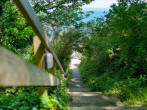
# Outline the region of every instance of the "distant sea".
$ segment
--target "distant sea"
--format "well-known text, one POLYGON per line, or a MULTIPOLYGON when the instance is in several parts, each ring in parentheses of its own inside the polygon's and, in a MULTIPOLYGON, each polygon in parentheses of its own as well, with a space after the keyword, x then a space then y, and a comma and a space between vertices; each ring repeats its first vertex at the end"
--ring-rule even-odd
POLYGON ((83 12, 89 11, 93 11, 95 13, 91 14, 92 15, 88 17, 84 19, 83 18, 83 22, 87 22, 95 18, 96 17, 103 17, 107 12, 108 14, 109 9, 105 9, 93 8, 83 8, 83 10, 82 8, 83 12))

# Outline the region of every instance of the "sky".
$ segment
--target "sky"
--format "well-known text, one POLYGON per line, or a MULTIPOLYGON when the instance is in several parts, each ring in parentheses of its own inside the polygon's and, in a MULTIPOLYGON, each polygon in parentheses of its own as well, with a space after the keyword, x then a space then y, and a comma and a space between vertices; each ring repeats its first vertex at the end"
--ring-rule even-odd
POLYGON ((105 15, 104 11, 107 12, 109 11, 110 7, 113 3, 116 3, 117 5, 117 0, 96 0, 87 5, 85 5, 82 7, 83 11, 94 11, 94 13, 90 16, 82 20, 85 22, 89 21, 95 18, 96 17, 101 17, 105 15))
POLYGON ((96 0, 87 5, 85 5, 81 8, 96 8, 105 9, 109 9, 111 4, 116 3, 117 3, 117 0, 96 0))

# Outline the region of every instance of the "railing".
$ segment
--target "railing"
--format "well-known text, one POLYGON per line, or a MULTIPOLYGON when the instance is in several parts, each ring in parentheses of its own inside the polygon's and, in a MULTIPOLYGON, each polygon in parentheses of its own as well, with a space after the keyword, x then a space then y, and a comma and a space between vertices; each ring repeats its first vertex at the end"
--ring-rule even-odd
POLYGON ((13 53, 4 48, 0 46, 0 86, 6 87, 15 86, 39 86, 38 89, 38 95, 41 96, 45 96, 47 95, 47 91, 44 86, 58 86, 60 82, 60 81, 55 75, 56 67, 57 65, 60 70, 62 75, 65 73, 57 57, 48 40, 48 38, 45 33, 39 20, 28 1, 26 0, 14 0, 15 3, 28 22, 32 27, 37 36, 34 37, 33 42, 34 46, 35 62, 36 66, 22 59, 13 53), (50 73, 45 72, 44 61, 44 55, 46 49, 48 52, 52 53, 54 61, 53 67, 50 68, 50 73), (38 68, 36 67, 37 65, 38 67, 38 68))

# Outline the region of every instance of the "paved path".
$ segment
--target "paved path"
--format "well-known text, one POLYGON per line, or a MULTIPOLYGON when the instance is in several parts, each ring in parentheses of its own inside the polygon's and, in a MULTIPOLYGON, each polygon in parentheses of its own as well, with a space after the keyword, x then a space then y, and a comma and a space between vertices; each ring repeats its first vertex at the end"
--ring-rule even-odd
POLYGON ((111 96, 105 96, 100 93, 102 92, 91 92, 91 90, 90 89, 85 87, 84 85, 78 69, 78 66, 80 62, 80 60, 76 59, 72 59, 71 63, 71 67, 73 71, 72 78, 69 85, 69 91, 70 89, 69 95, 70 93, 72 97, 72 101, 70 103, 69 101, 68 108, 66 109, 71 110, 147 110, 147 108, 143 108, 143 106, 141 109, 137 107, 123 107, 122 104, 118 98, 111 96))

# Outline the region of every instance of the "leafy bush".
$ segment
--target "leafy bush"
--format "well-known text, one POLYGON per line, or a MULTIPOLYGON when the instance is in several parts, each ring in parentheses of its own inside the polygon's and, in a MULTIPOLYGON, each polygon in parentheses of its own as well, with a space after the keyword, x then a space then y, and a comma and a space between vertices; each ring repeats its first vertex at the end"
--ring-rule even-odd
MULTIPOLYGON (((58 88, 52 87, 48 87, 48 92, 49 96, 47 97, 43 97, 39 98, 37 92, 36 87, 18 88, 0 88, 0 110, 10 109, 13 110, 31 110, 29 109, 38 110, 49 110, 47 109, 56 110, 66 110, 66 105, 70 98, 70 97, 67 93, 68 89, 67 88, 68 81, 66 81, 70 79, 64 78, 62 78, 62 82, 58 88)), ((71 75, 71 72, 70 73, 71 75)))
POLYGON ((146 85, 145 87, 147 77, 145 76, 141 76, 137 78, 131 78, 123 79, 118 76, 115 75, 114 77, 111 73, 106 73, 100 76, 96 76, 89 74, 89 71, 84 71, 81 66, 81 74, 84 80, 88 87, 89 87, 94 91, 100 91, 104 93, 102 94, 109 95, 117 95, 121 100, 124 104, 129 105, 147 105, 147 100, 146 102, 147 96, 146 92, 147 90, 146 85))
POLYGON ((53 36, 55 36, 51 43, 52 43, 52 45, 62 65, 65 70, 67 68, 69 64, 71 59, 71 55, 73 51, 74 50, 78 47, 80 36, 81 38, 81 33, 77 30, 73 28, 68 28, 67 31, 56 30, 55 35, 53 36))
POLYGON ((147 89, 145 86, 147 83, 147 62, 146 58, 147 46, 147 40, 146 38, 147 34, 145 28, 147 25, 146 7, 146 3, 140 0, 133 0, 135 1, 127 0, 121 0, 117 5, 113 4, 107 15, 103 18, 96 18, 95 20, 91 21, 85 25, 86 27, 84 32, 85 34, 85 38, 83 44, 83 56, 82 61, 80 67, 81 74, 86 84, 90 87, 95 91, 102 91, 108 95, 117 95, 127 104, 135 104, 146 105, 147 103, 146 99, 147 95, 145 92, 147 89))

